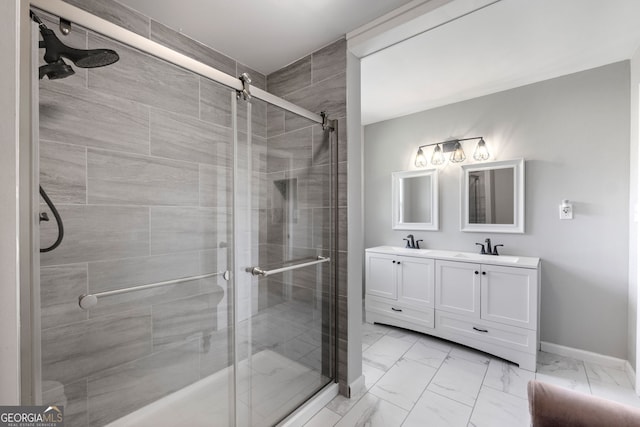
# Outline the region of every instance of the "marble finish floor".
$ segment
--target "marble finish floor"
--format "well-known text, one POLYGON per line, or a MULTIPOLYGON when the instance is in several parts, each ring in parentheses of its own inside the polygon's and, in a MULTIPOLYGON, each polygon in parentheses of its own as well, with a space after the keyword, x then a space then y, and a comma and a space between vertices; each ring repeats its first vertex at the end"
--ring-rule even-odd
POLYGON ((631 382, 624 370, 582 361, 543 352, 539 353, 537 373, 529 372, 499 358, 447 341, 398 328, 363 323, 363 369, 366 390, 350 399, 338 395, 304 426, 309 427, 343 427, 366 426, 371 427, 468 426, 513 427, 530 425, 526 387, 528 381, 534 378, 571 389, 640 407, 640 400, 634 393, 631 382))

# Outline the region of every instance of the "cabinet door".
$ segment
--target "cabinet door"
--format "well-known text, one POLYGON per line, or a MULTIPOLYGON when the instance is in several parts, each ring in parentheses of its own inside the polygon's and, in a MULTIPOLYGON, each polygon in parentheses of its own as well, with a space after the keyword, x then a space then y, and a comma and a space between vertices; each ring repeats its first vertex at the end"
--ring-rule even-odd
POLYGON ((368 294, 386 298, 397 299, 397 276, 396 261, 397 257, 389 255, 374 253, 366 253, 366 290, 368 294))
POLYGON ((423 307, 434 307, 434 260, 430 259, 406 257, 398 257, 397 262, 399 273, 398 278, 399 282, 398 291, 398 299, 399 301, 423 307))
POLYGON ((481 318, 509 325, 522 327, 533 330, 537 329, 537 270, 520 268, 482 265, 481 293, 482 297, 481 308, 481 318))
POLYGON ((477 264, 459 262, 443 261, 435 261, 436 271, 435 291, 436 301, 435 308, 444 311, 461 314, 475 318, 480 318, 480 276, 481 266, 477 264))

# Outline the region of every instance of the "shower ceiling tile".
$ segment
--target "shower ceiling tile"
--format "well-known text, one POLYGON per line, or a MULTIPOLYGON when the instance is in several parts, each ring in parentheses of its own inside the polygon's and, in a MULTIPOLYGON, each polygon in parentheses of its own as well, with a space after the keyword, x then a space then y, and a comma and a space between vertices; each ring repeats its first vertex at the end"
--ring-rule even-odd
POLYGON ((198 205, 198 165, 192 163, 90 149, 88 153, 88 202, 92 204, 151 205, 170 205, 175 206, 198 205))
POLYGON ((91 69, 89 73, 88 84, 89 88, 103 93, 110 94, 151 106, 196 117, 199 113, 198 101, 199 91, 198 76, 173 65, 100 36, 89 35, 89 48, 106 48, 115 50, 121 56, 119 61, 107 67, 91 69))

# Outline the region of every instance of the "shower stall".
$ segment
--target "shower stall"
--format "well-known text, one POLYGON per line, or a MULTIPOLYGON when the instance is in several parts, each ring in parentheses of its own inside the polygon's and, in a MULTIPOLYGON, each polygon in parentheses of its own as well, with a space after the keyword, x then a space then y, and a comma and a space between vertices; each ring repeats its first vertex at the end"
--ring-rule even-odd
MULTIPOLYGON (((336 388, 336 264, 337 122, 299 108, 251 85, 247 74, 239 80, 150 41, 129 33, 67 4, 63 10, 72 23, 71 32, 63 37, 54 1, 34 1, 36 14, 64 43, 85 51, 117 52, 118 62, 88 70, 79 64, 50 66, 39 81, 38 67, 48 66, 42 47, 34 46, 36 100, 34 139, 40 182, 64 225, 64 236, 55 249, 40 253, 35 263, 41 279, 34 296, 39 314, 34 325, 39 363, 34 369, 34 397, 39 405, 64 405, 65 426, 268 426, 278 424, 317 393, 336 388)), ((40 248, 50 248, 60 237, 54 214, 44 199, 40 199, 40 248)))

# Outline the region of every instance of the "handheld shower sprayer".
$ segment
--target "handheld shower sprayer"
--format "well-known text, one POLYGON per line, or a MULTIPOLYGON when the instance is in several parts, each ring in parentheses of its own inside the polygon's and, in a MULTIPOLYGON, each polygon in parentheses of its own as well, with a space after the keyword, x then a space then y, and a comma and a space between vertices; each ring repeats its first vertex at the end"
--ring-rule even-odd
POLYGON ((64 78, 75 74, 73 68, 66 63, 63 58, 70 60, 78 67, 83 68, 93 68, 105 66, 115 63, 119 60, 119 56, 114 50, 108 49, 79 49, 68 46, 61 42, 52 29, 51 31, 33 11, 30 11, 31 19, 39 25, 39 29, 43 40, 39 41, 39 47, 45 49, 44 59, 47 64, 40 67, 39 74, 40 80, 46 75, 50 80, 64 78))

